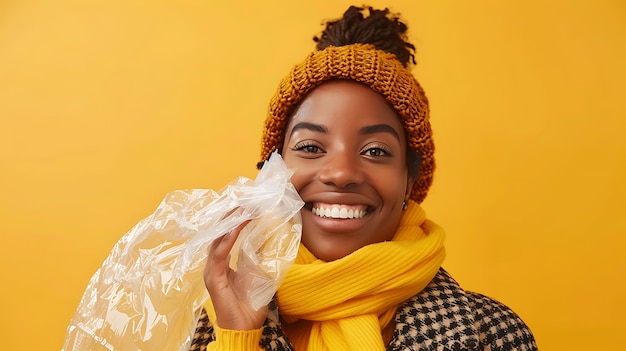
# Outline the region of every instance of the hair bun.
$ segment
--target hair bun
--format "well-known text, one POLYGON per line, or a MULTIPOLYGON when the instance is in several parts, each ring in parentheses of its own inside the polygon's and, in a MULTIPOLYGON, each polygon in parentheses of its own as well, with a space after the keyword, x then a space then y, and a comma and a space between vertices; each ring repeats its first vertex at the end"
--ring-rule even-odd
POLYGON ((405 68, 411 63, 415 64, 415 46, 407 41, 407 25, 401 21, 399 15, 391 13, 387 8, 380 10, 369 7, 359 7, 351 6, 340 19, 327 21, 324 30, 312 39, 316 42, 317 51, 330 46, 342 46, 359 43, 364 44, 372 44, 378 49, 395 55, 405 68))

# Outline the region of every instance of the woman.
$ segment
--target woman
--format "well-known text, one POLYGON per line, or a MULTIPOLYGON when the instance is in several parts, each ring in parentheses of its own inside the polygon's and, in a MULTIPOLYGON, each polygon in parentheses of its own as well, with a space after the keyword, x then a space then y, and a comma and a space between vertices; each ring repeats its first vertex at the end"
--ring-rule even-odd
POLYGON ((406 26, 387 10, 350 7, 341 19, 329 23, 317 41, 317 48, 282 81, 270 105, 263 138, 262 160, 278 149, 287 166, 295 171, 291 181, 306 204, 302 211, 302 241, 297 258, 270 306, 256 311, 242 303, 228 281, 228 254, 241 228, 230 233, 214 244, 212 257, 204 275, 212 301, 199 323, 192 350, 237 350, 536 350, 536 345, 531 332, 515 313, 500 303, 482 295, 464 291, 441 267, 444 257, 443 230, 426 218, 420 204, 427 195, 434 169, 434 147, 429 121, 428 101, 421 87, 407 68, 413 59, 414 46, 406 41, 406 26), (279 319, 265 318, 272 312, 278 312, 279 319))

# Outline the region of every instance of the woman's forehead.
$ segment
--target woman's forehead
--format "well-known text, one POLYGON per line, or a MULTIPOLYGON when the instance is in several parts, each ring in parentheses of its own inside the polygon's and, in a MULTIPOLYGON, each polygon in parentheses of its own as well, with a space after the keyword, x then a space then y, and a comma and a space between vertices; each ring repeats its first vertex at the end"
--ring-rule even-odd
MULTIPOLYGON (((298 107, 291 117, 287 127, 288 134, 294 127, 303 123, 308 123, 322 126, 328 130, 336 125, 351 124, 355 126, 367 126, 388 125, 399 135, 404 134, 402 122, 397 113, 381 95, 362 84, 350 81, 332 81, 323 84, 311 91, 298 107)), ((369 129, 371 131, 384 131, 385 127, 369 129)))

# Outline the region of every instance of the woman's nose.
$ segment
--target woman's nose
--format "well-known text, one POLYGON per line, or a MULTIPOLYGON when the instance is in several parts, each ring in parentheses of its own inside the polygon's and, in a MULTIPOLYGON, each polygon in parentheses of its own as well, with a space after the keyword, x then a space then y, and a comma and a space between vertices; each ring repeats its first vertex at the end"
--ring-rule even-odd
POLYGON ((333 185, 339 188, 345 188, 351 185, 360 184, 364 179, 363 171, 360 164, 359 155, 351 155, 347 152, 342 152, 331 155, 329 155, 325 158, 323 166, 318 174, 320 181, 326 184, 333 185))

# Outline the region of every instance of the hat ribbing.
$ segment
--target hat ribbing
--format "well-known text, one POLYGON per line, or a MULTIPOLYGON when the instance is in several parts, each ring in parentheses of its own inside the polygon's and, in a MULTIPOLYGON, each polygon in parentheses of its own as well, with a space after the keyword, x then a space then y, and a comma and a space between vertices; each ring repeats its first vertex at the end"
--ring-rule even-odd
POLYGON ((418 175, 410 196, 416 202, 421 203, 426 196, 432 181, 435 166, 432 133, 429 121, 429 110, 428 101, 423 90, 410 71, 401 64, 393 54, 378 50, 371 44, 353 44, 339 47, 332 46, 309 54, 303 62, 295 66, 281 82, 277 92, 271 100, 262 139, 261 160, 267 160, 272 152, 281 147, 288 121, 297 105, 316 87, 329 80, 338 79, 352 80, 366 85, 383 96, 396 111, 402 120, 407 136, 408 145, 418 153, 422 159, 418 175))

